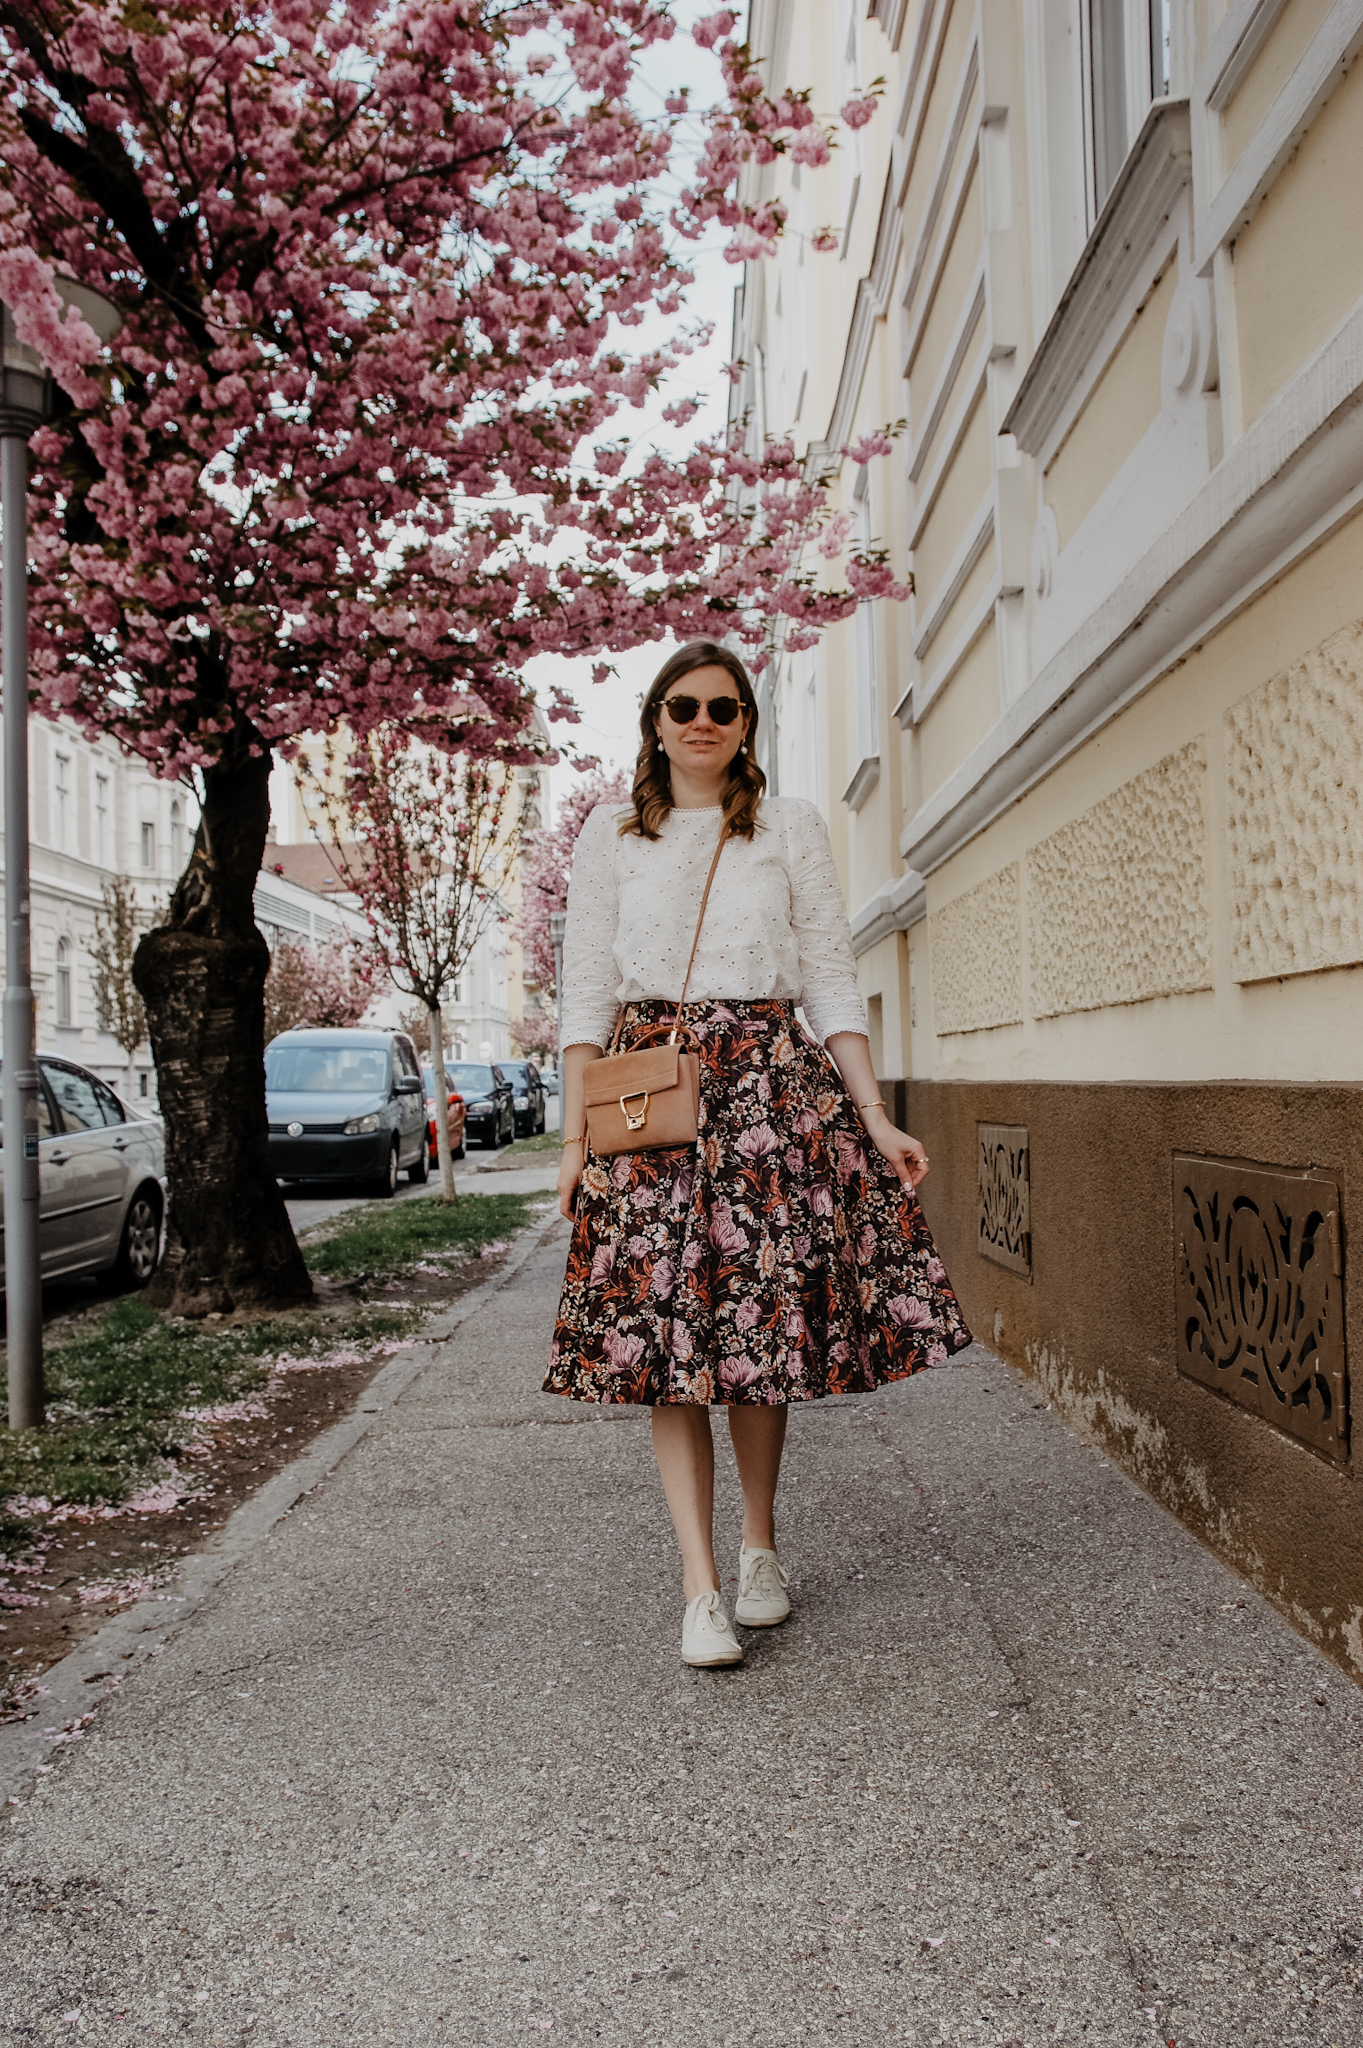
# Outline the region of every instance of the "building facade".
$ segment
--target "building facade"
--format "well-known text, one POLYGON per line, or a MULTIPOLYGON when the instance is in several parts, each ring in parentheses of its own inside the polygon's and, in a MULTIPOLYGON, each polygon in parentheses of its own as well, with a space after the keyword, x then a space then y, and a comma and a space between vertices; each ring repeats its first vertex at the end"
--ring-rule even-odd
POLYGON ((155 922, 184 868, 199 813, 190 788, 156 778, 142 761, 126 756, 110 738, 93 738, 69 721, 33 717, 29 729, 32 984, 35 993, 37 1046, 88 1066, 128 1099, 155 1104, 155 1069, 146 1041, 128 1057, 105 1028, 100 1013, 92 952, 106 884, 125 877, 145 928, 155 922))
POLYGON ((789 210, 779 256, 746 268, 735 311, 736 405, 754 437, 795 426, 813 468, 832 467, 854 528, 914 578, 911 602, 867 604, 812 654, 775 651, 763 682, 767 771, 778 790, 815 797, 828 817, 849 901, 878 1074, 935 1163, 923 1196, 974 1328, 1350 1670, 1363 1677, 1363 1523, 1355 1491, 1348 1360, 1363 1358, 1363 1306, 1348 1286, 1350 1227, 1363 1193, 1363 910, 1363 206, 1363 0, 872 0, 754 0, 749 32, 775 83, 818 79, 821 113, 884 80, 878 115, 817 171, 778 161, 752 178, 789 210), (841 451, 893 421, 904 422, 890 457, 859 466, 841 451))

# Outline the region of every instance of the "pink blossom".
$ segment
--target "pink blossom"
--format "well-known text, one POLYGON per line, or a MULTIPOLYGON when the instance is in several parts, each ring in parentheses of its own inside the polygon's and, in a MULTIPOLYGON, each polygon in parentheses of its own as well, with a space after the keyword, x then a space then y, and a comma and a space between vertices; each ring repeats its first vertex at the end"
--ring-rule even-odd
POLYGON ((888 1311, 893 1322, 900 1328, 923 1330, 935 1327, 935 1318, 928 1304, 916 1298, 901 1295, 888 1302, 888 1311))
POLYGON ((866 125, 876 113, 877 99, 870 95, 863 97, 854 97, 845 102, 840 111, 841 117, 848 127, 856 130, 866 125))
POLYGON ((688 1363, 693 1356, 693 1341, 688 1327, 680 1321, 673 1321, 671 1352, 674 1359, 681 1363, 688 1363))
POLYGON ((858 1237, 856 1255, 859 1263, 868 1264, 874 1258, 877 1246, 877 1237, 874 1228, 868 1224, 864 1226, 858 1237))
POLYGON ((628 1240, 628 1248, 632 1258, 641 1259, 647 1256, 653 1248, 650 1240, 642 1235, 635 1235, 628 1240))
POLYGON ((650 1283, 652 1292, 659 1300, 668 1301, 674 1292, 676 1281, 676 1270, 672 1261, 666 1256, 658 1259, 654 1265, 650 1283))
POLYGON ((602 1285, 610 1280, 615 1262, 615 1242, 607 1242, 598 1245, 594 1253, 590 1275, 590 1285, 602 1285))
POLYGON ((947 1347, 943 1344, 939 1343, 929 1347, 925 1355, 925 1363, 927 1367, 935 1367, 943 1365, 947 1362, 948 1354, 947 1347))
POLYGON ((945 1267, 941 1260, 934 1255, 926 1261, 923 1269, 926 1280, 933 1284, 940 1285, 946 1281, 947 1275, 945 1267))
POLYGON ((736 1329, 745 1330, 755 1327, 761 1318, 761 1311, 757 1303, 750 1297, 740 1302, 734 1317, 736 1329))
POLYGON ((810 1208, 815 1215, 830 1217, 834 1214, 834 1203, 831 1189, 825 1183, 815 1183, 808 1189, 808 1200, 810 1208))
POLYGON ((856 1175, 866 1171, 866 1155, 857 1139, 840 1131, 835 1134, 835 1148, 837 1156, 837 1176, 839 1183, 845 1185, 856 1175))
POLYGON ((746 1159, 756 1160, 767 1156, 780 1148, 780 1139, 770 1126, 763 1124, 745 1130, 736 1141, 735 1150, 746 1159))
POLYGON ((727 1358, 721 1361, 718 1374, 721 1385, 730 1391, 756 1384, 762 1377, 762 1368, 746 1355, 741 1354, 732 1358, 727 1358))

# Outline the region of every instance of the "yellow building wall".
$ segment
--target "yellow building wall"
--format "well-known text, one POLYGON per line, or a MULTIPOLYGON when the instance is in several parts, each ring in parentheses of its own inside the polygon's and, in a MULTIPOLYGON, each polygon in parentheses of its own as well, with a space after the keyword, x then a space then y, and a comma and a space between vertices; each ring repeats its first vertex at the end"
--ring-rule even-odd
POLYGON ((1171 259, 1142 305, 1045 472, 1045 499, 1055 514, 1061 547, 1067 543, 1161 411, 1161 361, 1165 328, 1178 280, 1178 260, 1171 259))
POLYGON ((1234 276, 1243 418, 1248 427, 1357 302, 1363 277, 1363 63, 1357 59, 1317 116, 1298 150, 1270 188, 1234 249, 1234 276))

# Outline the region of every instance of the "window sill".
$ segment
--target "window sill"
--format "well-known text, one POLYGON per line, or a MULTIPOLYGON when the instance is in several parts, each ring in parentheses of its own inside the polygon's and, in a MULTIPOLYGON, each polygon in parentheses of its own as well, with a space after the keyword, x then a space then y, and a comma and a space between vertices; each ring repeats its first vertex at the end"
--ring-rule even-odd
POLYGON ((842 800, 845 806, 854 812, 858 812, 877 786, 880 778, 880 761, 878 756, 863 757, 844 793, 842 800))

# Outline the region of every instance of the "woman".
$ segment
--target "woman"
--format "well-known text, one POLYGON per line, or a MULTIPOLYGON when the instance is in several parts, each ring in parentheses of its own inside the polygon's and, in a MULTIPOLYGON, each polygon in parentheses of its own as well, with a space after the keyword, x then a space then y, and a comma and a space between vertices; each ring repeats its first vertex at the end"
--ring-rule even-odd
POLYGON ((764 798, 765 778, 754 757, 758 706, 743 662, 721 645, 701 639, 679 649, 661 669, 641 709, 642 741, 629 808, 600 805, 587 818, 574 853, 564 957, 563 1160, 558 1183, 561 1211, 575 1223, 545 1389, 587 1401, 651 1403, 654 1449, 683 1558, 683 1661, 700 1666, 737 1663, 744 1655, 722 1603, 712 1543, 713 1472, 709 1405, 725 1405, 745 1503, 736 1618, 744 1626, 775 1626, 790 1613, 772 1519, 789 1403, 872 1388, 938 1363, 971 1341, 913 1191, 929 1168, 923 1148, 889 1121, 874 1076, 843 899, 821 814, 807 801, 764 798), (724 840, 695 950, 682 1034, 701 1061, 697 1146, 591 1158, 584 1130, 584 1069, 608 1048, 622 1052, 664 1043, 675 1019, 705 882, 721 834, 724 840), (795 1018, 801 1003, 813 1040, 795 1018))

